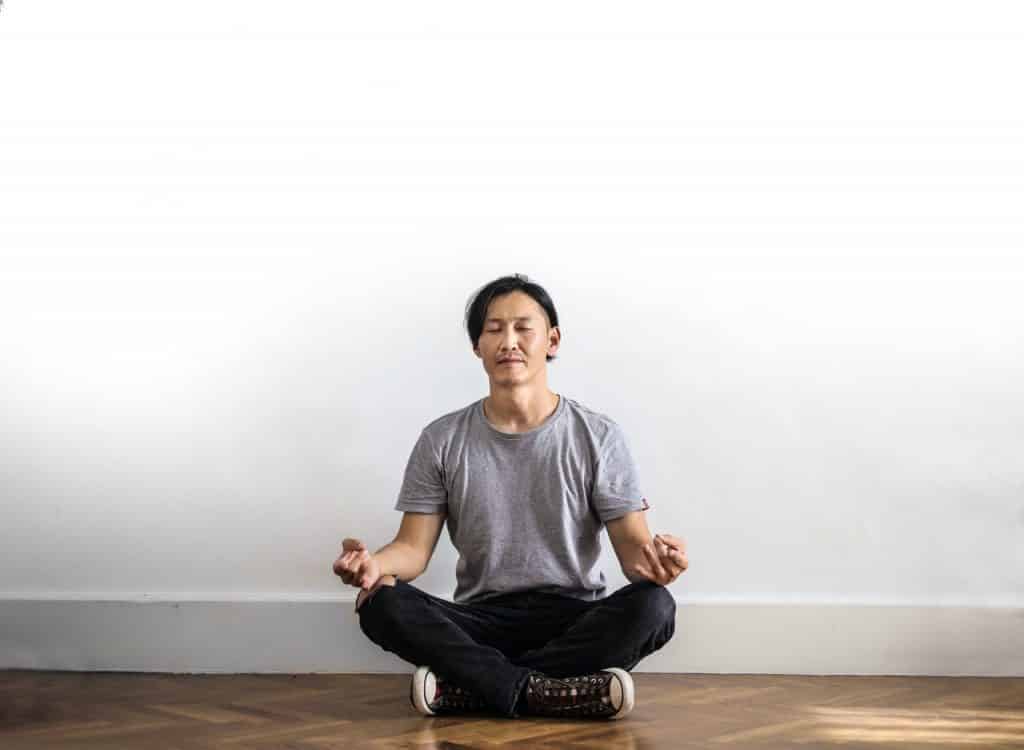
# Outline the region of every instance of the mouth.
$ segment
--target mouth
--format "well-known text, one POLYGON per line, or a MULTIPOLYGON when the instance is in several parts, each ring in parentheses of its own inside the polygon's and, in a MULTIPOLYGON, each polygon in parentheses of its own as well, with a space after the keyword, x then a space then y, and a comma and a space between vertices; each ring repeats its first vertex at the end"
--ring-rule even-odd
POLYGON ((512 359, 508 360, 503 360, 499 362, 499 365, 504 365, 521 364, 524 362, 521 360, 512 359))

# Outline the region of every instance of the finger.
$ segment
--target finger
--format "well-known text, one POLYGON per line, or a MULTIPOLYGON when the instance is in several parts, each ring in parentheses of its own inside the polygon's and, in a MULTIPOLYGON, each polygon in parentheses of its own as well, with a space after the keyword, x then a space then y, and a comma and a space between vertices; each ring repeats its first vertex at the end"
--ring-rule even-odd
POLYGON ((343 540, 343 549, 348 550, 356 550, 365 549, 365 545, 358 539, 351 538, 347 538, 343 540))
POLYGON ((655 540, 653 544, 653 548, 659 560, 659 562, 662 566, 667 568, 667 566, 671 561, 668 555, 669 548, 663 543, 657 540, 655 540))
POLYGON ((661 558, 668 557, 668 553, 672 548, 664 542, 659 538, 659 537, 655 537, 654 544, 656 550, 661 558))
POLYGON ((670 548, 660 543, 659 550, 659 562, 665 573, 666 583, 669 583, 679 575, 678 567, 669 555, 670 548))
POLYGON ((633 568, 634 572, 639 574, 648 580, 653 580, 654 576, 653 572, 649 568, 649 567, 641 563, 636 563, 633 568))
POLYGON ((677 575, 680 571, 680 567, 677 561, 671 556, 670 551, 666 547, 666 551, 661 555, 660 560, 665 570, 671 575, 677 575))
POLYGON ((672 552, 676 549, 668 544, 667 544, 658 537, 654 537, 654 547, 657 551, 658 557, 669 558, 672 552))
POLYGON ((677 577, 683 572, 684 568, 676 562, 670 560, 665 564, 665 568, 673 579, 677 577))
POLYGON ((665 534, 658 535, 662 542, 668 547, 680 551, 685 551, 685 541, 674 536, 665 534))
POLYGON ((658 538, 669 547, 683 551, 685 551, 685 540, 682 539, 669 534, 659 534, 658 538))
POLYGON ((335 570, 339 573, 347 569, 349 559, 347 554, 342 554, 337 559, 334 564, 335 570))
POLYGON ((357 575, 361 575, 364 573, 367 566, 367 558, 361 554, 357 554, 353 561, 353 570, 357 575))
POLYGON ((663 572, 663 562, 658 543, 652 540, 645 548, 651 561, 652 568, 656 573, 663 572))
POLYGON ((674 580, 681 572, 681 568, 671 555, 672 550, 670 548, 664 547, 664 552, 660 557, 660 561, 669 577, 674 580))
POLYGON ((650 567, 658 581, 660 581, 667 576, 661 564, 657 554, 654 550, 652 545, 645 545, 643 549, 646 556, 650 567))
POLYGON ((361 581, 365 573, 366 560, 363 555, 356 553, 349 565, 350 577, 349 583, 353 585, 362 585, 361 581))
POLYGON ((673 560, 668 565, 668 567, 671 571, 673 575, 677 576, 686 570, 686 565, 677 561, 673 560))
POLYGON ((688 567, 688 560, 685 554, 674 549, 671 553, 673 561, 678 565, 684 570, 688 567))

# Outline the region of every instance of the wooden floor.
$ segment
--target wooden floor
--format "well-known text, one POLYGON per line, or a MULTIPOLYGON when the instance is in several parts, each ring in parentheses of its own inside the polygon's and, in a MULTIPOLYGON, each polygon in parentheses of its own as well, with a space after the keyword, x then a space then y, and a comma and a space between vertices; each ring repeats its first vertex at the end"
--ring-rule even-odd
POLYGON ((0 747, 4 749, 60 747, 89 748, 453 748, 504 746, 526 748, 776 748, 841 746, 855 748, 1024 748, 1024 678, 841 677, 748 675, 636 674, 637 708, 624 720, 564 720, 530 717, 511 719, 485 714, 427 718, 415 713, 408 700, 410 675, 192 675, 16 671, 0 671, 0 747))

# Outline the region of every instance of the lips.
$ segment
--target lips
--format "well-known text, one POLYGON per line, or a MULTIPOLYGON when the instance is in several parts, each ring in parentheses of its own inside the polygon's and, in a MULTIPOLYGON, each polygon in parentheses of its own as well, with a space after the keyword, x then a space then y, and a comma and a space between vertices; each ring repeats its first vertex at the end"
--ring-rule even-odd
POLYGON ((499 360, 499 364, 515 363, 518 362, 522 364, 523 360, 512 358, 508 359, 499 360))

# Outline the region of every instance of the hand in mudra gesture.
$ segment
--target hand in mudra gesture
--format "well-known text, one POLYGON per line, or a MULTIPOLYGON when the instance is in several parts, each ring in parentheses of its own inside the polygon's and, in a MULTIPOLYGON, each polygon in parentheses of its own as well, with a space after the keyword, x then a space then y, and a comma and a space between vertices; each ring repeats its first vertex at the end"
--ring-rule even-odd
POLYGON ((645 562, 638 563, 635 568, 637 572, 650 580, 662 585, 666 585, 674 581, 688 566, 688 560, 685 551, 685 540, 669 534, 656 534, 652 543, 644 547, 645 562))
POLYGON ((378 562, 359 539, 345 538, 343 542, 343 551, 334 563, 333 568, 334 573, 340 576, 344 583, 369 590, 380 576, 380 568, 378 562))
POLYGON ((361 588, 355 606, 357 612, 365 600, 381 585, 395 585, 395 577, 388 575, 381 575, 380 566, 375 556, 371 554, 362 542, 358 539, 346 538, 343 542, 343 550, 333 565, 333 572, 340 577, 344 583, 361 588))

